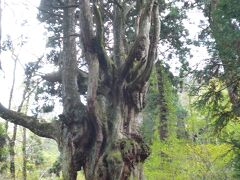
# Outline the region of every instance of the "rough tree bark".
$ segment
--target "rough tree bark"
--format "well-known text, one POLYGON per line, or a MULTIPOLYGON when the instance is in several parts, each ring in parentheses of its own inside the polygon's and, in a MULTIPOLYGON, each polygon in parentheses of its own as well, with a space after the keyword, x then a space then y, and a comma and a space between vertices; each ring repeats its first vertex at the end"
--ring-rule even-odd
POLYGON ((139 172, 135 170, 149 155, 149 148, 144 142, 138 130, 141 118, 141 111, 144 106, 144 100, 146 88, 146 83, 149 78, 154 61, 156 57, 157 46, 160 31, 159 12, 157 1, 153 0, 149 0, 141 4, 141 9, 136 29, 136 38, 129 49, 124 42, 124 17, 121 16, 126 13, 122 7, 124 3, 122 0, 115 1, 114 10, 113 21, 122 18, 122 22, 118 24, 114 22, 113 31, 114 37, 113 54, 109 57, 104 46, 104 29, 102 21, 102 15, 97 1, 92 3, 88 0, 80 0, 77 5, 80 9, 80 19, 81 39, 83 47, 82 51, 88 66, 88 73, 79 73, 76 55, 76 21, 75 17, 76 5, 76 0, 65 0, 63 11, 63 47, 59 71, 42 77, 47 80, 62 82, 63 113, 59 115, 59 119, 50 123, 9 110, 4 107, 0 104, 0 116, 8 121, 18 124, 27 128, 37 135, 57 140, 62 159, 63 178, 66 180, 75 180, 80 169, 84 170, 85 176, 87 180, 129 179, 131 175, 136 177, 140 176, 139 172), (81 102, 80 97, 81 87, 86 87, 87 84, 87 104, 85 105, 81 102), (79 78, 84 80, 79 82, 79 78))
POLYGON ((157 74, 158 90, 159 93, 158 100, 160 112, 159 115, 160 115, 159 120, 160 118, 159 129, 159 136, 160 140, 164 140, 163 141, 167 140, 168 136, 168 122, 169 124, 168 116, 169 112, 167 103, 166 98, 165 90, 164 85, 164 76, 163 67, 160 61, 158 61, 155 65, 157 74))

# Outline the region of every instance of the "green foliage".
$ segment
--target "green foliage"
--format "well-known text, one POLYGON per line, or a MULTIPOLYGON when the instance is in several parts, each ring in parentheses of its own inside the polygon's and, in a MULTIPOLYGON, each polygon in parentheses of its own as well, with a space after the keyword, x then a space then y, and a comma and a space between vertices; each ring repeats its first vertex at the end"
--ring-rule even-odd
POLYGON ((228 92, 227 91, 224 83, 217 79, 213 79, 209 81, 208 85, 206 85, 202 87, 200 92, 198 92, 198 96, 195 96, 196 100, 193 105, 197 109, 203 114, 208 114, 208 119, 211 119, 211 122, 208 123, 212 123, 210 124, 214 126, 216 132, 220 132, 230 121, 238 121, 238 117, 236 116, 232 110, 232 105, 230 101, 228 92))
POLYGON ((214 22, 212 29, 213 29, 213 35, 216 41, 216 46, 218 50, 220 57, 234 60, 235 61, 230 63, 236 63, 236 55, 239 55, 239 50, 238 50, 240 34, 240 8, 240 4, 238 0, 220 0, 216 8, 213 13, 212 17, 214 22))
POLYGON ((239 55, 240 23, 240 4, 238 0, 219 0, 217 1, 199 1, 200 6, 204 7, 205 16, 210 20, 207 24, 205 21, 205 26, 201 35, 201 39, 207 47, 211 56, 208 60, 207 58, 205 67, 201 70, 195 72, 195 77, 197 81, 193 88, 194 95, 198 95, 197 107, 208 109, 208 111, 215 122, 216 130, 219 131, 231 121, 237 121, 239 114, 239 88, 240 90, 239 81, 239 74, 240 70, 239 63, 239 55))
POLYGON ((141 130, 145 139, 146 142, 151 143, 153 139, 153 133, 156 129, 157 125, 157 120, 159 112, 159 109, 157 105, 158 101, 158 87, 157 83, 156 72, 154 68, 153 71, 150 77, 149 84, 149 91, 147 95, 146 100, 147 103, 145 108, 144 109, 144 114, 143 112, 144 118, 143 125, 141 126, 141 130))
POLYGON ((7 166, 6 162, 7 158, 7 153, 8 155, 6 144, 6 133, 3 125, 1 122, 0 127, 0 174, 3 173, 4 170, 6 170, 7 166))
POLYGON ((61 176, 60 175, 61 169, 62 171, 61 161, 61 157, 59 156, 57 160, 53 163, 52 167, 49 169, 49 173, 52 174, 52 173, 56 174, 57 177, 61 176))
MULTIPOLYGON (((232 132, 236 131, 236 129, 230 131, 229 126, 226 131, 232 135, 225 136, 215 136, 212 132, 213 128, 212 124, 219 122, 217 118, 212 115, 211 112, 220 112, 220 107, 225 107, 229 109, 227 93, 225 92, 218 93, 218 90, 222 88, 218 80, 214 80, 209 88, 213 90, 209 95, 207 90, 202 92, 207 99, 211 98, 211 102, 202 100, 201 102, 198 101, 193 108, 191 101, 196 101, 196 99, 183 93, 180 98, 173 86, 173 82, 170 79, 166 70, 164 76, 164 86, 165 96, 169 113, 168 114, 170 135, 166 141, 160 141, 158 131, 156 128, 151 129, 154 134, 151 140, 151 148, 152 152, 150 156, 144 164, 144 173, 147 179, 197 179, 232 179, 237 176, 236 171, 240 167, 237 161, 238 156, 232 142, 227 142, 228 137, 233 137, 232 132), (177 136, 179 119, 184 123, 180 128, 184 131, 181 132, 186 136, 177 136), (184 106, 180 105, 184 102, 184 106)), ((147 106, 145 117, 148 123, 150 118, 153 118, 155 128, 159 123, 158 101, 152 98, 147 106)), ((158 92, 156 89, 156 78, 152 77, 150 91, 149 97, 157 97, 158 92)), ((145 126, 146 130, 149 126, 145 126)), ((239 139, 236 136, 235 139, 239 139)))
POLYGON ((230 121, 222 130, 219 134, 218 134, 221 141, 228 144, 230 147, 231 145, 231 152, 233 155, 232 159, 230 164, 233 170, 233 176, 235 179, 239 179, 240 175, 239 173, 240 171, 240 165, 239 161, 240 155, 240 144, 239 142, 240 138, 240 134, 239 132, 240 126, 239 122, 234 122, 230 121))
POLYGON ((187 20, 187 16, 186 12, 192 8, 191 2, 189 2, 182 0, 168 0, 170 1, 159 0, 160 9, 161 13, 161 27, 160 40, 160 44, 163 48, 159 49, 161 55, 161 59, 165 64, 169 64, 170 68, 172 61, 178 60, 181 64, 180 71, 187 71, 189 68, 189 64, 187 59, 191 58, 190 47, 189 45, 193 44, 194 42, 189 36, 189 31, 184 25, 184 21, 187 20))
POLYGON ((228 164, 231 160, 233 155, 231 151, 231 145, 225 144, 216 145, 214 144, 193 144, 190 142, 185 140, 173 139, 166 142, 161 142, 156 138, 152 146, 152 153, 151 155, 144 165, 144 173, 147 179, 149 180, 162 179, 223 179, 232 178, 233 172, 231 171, 231 167, 228 167, 228 164))
POLYGON ((44 163, 43 152, 43 148, 41 140, 41 138, 35 135, 31 135, 28 139, 27 144, 27 151, 26 149, 28 165, 28 169, 31 170, 36 166, 38 166, 44 163))

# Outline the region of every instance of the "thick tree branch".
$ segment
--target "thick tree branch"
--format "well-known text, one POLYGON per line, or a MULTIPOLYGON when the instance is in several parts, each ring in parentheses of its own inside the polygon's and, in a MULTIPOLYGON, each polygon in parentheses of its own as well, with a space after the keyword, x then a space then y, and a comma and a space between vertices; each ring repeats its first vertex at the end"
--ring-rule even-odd
MULTIPOLYGON (((50 82, 57 82, 61 83, 62 82, 61 71, 57 71, 55 72, 54 72, 47 74, 41 76, 42 78, 43 79, 50 82)), ((79 79, 80 78, 85 80, 83 81, 86 81, 88 77, 88 73, 84 71, 79 69, 78 72, 79 79)))
POLYGON ((84 50, 86 51, 93 52, 93 41, 94 37, 93 24, 93 20, 90 5, 90 1, 88 0, 81 0, 80 3, 80 19, 81 37, 83 42, 84 50))
POLYGON ((45 80, 54 83, 52 82, 57 82, 61 83, 62 81, 61 72, 59 71, 55 71, 57 72, 54 72, 40 76, 43 77, 41 78, 45 80))
POLYGON ((150 45, 148 55, 148 57, 145 65, 140 68, 136 69, 137 72, 134 72, 135 77, 132 78, 136 78, 129 84, 129 88, 131 89, 138 88, 142 87, 149 77, 153 66, 154 60, 156 59, 157 47, 159 41, 160 35, 160 28, 159 9, 157 4, 155 5, 154 6, 152 16, 152 24, 150 36, 150 45))
MULTIPOLYGON (((80 70, 79 69, 78 80, 78 86, 80 94, 86 94, 88 83, 88 73, 84 71, 80 70)), ((49 82, 55 83, 54 82, 62 83, 61 71, 57 71, 52 73, 46 74, 41 76, 42 78, 43 79, 49 82)), ((102 85, 98 87, 98 94, 105 94, 109 92, 108 86, 107 88, 103 83, 100 84, 102 85)))
MULTIPOLYGON (((85 94, 87 89, 88 73, 82 70, 78 69, 77 80, 78 87, 78 91, 82 94, 85 94)), ((55 82, 62 83, 62 78, 61 73, 63 72, 59 71, 57 71, 52 73, 46 74, 41 76, 42 78, 43 79, 50 82, 54 83, 55 82)))
POLYGON ((94 43, 95 47, 95 51, 97 54, 100 66, 102 69, 104 74, 106 74, 108 78, 111 76, 112 68, 112 64, 111 60, 107 54, 106 50, 104 46, 104 29, 102 16, 97 4, 94 4, 93 6, 96 23, 96 42, 94 43))
MULTIPOLYGON (((98 121, 96 117, 96 102, 98 85, 99 77, 99 64, 98 57, 96 53, 94 44, 96 38, 94 34, 93 27, 94 27, 93 22, 93 17, 90 6, 90 1, 88 0, 81 0, 80 3, 80 21, 81 35, 83 43, 84 51, 84 55, 88 64, 89 75, 90 74, 92 75, 88 78, 87 99, 87 110, 89 119, 97 132, 98 126, 98 121)), ((97 38, 101 38, 102 34, 103 33, 101 29, 97 32, 99 33, 99 37, 97 38)))
POLYGON ((136 10, 138 15, 135 22, 135 36, 137 36, 139 32, 139 24, 141 15, 144 9, 144 4, 143 0, 139 0, 137 1, 136 2, 136 10))
POLYGON ((34 133, 40 136, 57 140, 59 129, 58 130, 59 124, 57 121, 51 122, 53 123, 41 122, 41 120, 34 117, 24 115, 24 114, 13 111, 6 108, 0 103, 0 117, 6 120, 15 124, 20 125, 28 129, 34 133))
POLYGON ((121 75, 121 81, 124 81, 125 79, 129 74, 133 67, 134 63, 134 61, 139 61, 143 63, 145 63, 144 62, 148 56, 149 46, 150 42, 149 41, 149 36, 151 24, 151 20, 152 8, 155 1, 153 0, 150 1, 150 2, 145 5, 145 7, 144 11, 141 15, 140 17, 139 28, 139 32, 133 45, 129 53, 125 63, 122 68, 121 75))
POLYGON ((109 61, 104 48, 103 47, 104 40, 103 37, 103 27, 101 15, 98 9, 94 4, 94 8, 96 19, 97 31, 96 37, 94 34, 93 27, 93 16, 91 12, 90 5, 90 0, 81 0, 80 3, 80 26, 81 30, 84 49, 83 52, 85 57, 88 64, 88 69, 90 75, 88 79, 87 100, 87 110, 88 122, 94 129, 92 136, 95 136, 96 140, 96 147, 93 151, 94 154, 98 154, 100 150, 101 144, 103 137, 102 138, 101 122, 98 116, 97 97, 98 86, 99 78, 99 64, 103 69, 103 71, 109 72, 109 61), (98 45, 98 51, 96 51, 95 43, 98 45))
MULTIPOLYGON (((115 62, 117 66, 121 66, 123 64, 125 57, 124 40, 123 42, 124 34, 124 18, 123 9, 118 7, 117 5, 114 5, 113 10, 114 14, 113 27, 114 45, 114 62, 115 62)), ((121 2, 118 0, 117 0, 117 1, 121 2)))

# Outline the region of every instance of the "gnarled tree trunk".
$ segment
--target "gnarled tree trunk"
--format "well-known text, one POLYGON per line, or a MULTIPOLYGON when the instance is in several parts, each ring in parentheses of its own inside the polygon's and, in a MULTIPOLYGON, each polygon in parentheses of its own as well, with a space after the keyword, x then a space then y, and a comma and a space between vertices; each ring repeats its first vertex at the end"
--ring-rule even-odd
POLYGON ((28 128, 36 134, 45 137, 55 139, 58 144, 62 159, 63 180, 76 180, 78 170, 83 169, 87 180, 107 180, 128 179, 132 176, 140 177, 141 173, 136 170, 149 155, 149 148, 144 142, 138 130, 141 120, 141 111, 144 106, 144 99, 146 91, 146 83, 149 78, 156 55, 160 29, 158 3, 154 0, 149 0, 144 3, 137 3, 140 10, 138 16, 139 21, 136 24, 135 34, 136 38, 129 48, 125 41, 124 28, 124 21, 131 8, 136 6, 135 2, 127 8, 123 8, 125 3, 121 0, 114 1, 112 21, 117 21, 121 17, 121 23, 113 22, 114 50, 108 53, 105 47, 104 28, 102 13, 99 2, 95 2, 90 3, 90 0, 84 0, 78 1, 78 5, 75 0, 65 0, 62 5, 63 9, 63 48, 58 72, 42 76, 45 80, 62 82, 63 113, 59 116, 59 120, 49 123, 43 122, 38 119, 8 110, 0 104, 0 116, 5 119, 28 128), (82 47, 82 52, 88 68, 88 73, 78 69, 76 46, 76 20, 75 13, 78 6, 80 10, 80 26, 82 47), (87 88, 86 97, 86 105, 80 101, 81 87, 87 88), (108 55, 113 52, 112 56, 108 55))

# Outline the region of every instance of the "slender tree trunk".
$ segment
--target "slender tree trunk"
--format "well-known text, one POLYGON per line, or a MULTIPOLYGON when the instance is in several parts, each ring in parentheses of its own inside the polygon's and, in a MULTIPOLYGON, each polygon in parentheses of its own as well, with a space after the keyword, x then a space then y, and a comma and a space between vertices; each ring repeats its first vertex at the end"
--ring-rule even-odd
MULTIPOLYGON (((22 154, 23 158, 22 171, 23 180, 27 180, 27 155, 26 151, 27 139, 26 134, 27 136, 27 130, 24 126, 23 128, 22 135, 22 154)), ((30 83, 27 82, 23 94, 22 102, 19 107, 19 112, 22 109, 23 103, 26 97, 27 92, 29 88, 30 83)), ((30 94, 29 95, 27 98, 26 103, 25 114, 27 114, 29 102, 29 98, 30 94)), ((30 78, 27 80, 30 81, 30 78)))
MULTIPOLYGON (((10 170, 11 178, 15 180, 15 151, 14 149, 15 145, 16 133, 17 129, 17 125, 14 124, 13 133, 12 137, 11 139, 8 135, 9 150, 10 160, 10 170)), ((15 58, 14 62, 13 75, 12 86, 10 91, 9 102, 8 109, 11 109, 12 103, 13 94, 15 86, 16 72, 17 61, 15 58)), ((7 132, 8 130, 8 123, 7 121, 5 125, 6 131, 7 132)))
POLYGON ((15 179, 15 146, 16 136, 17 130, 17 126, 15 123, 13 129, 13 134, 9 144, 10 160, 10 171, 12 179, 15 179))
POLYGON ((26 180, 27 178, 27 162, 26 147, 26 128, 23 127, 23 131, 22 138, 23 139, 22 146, 23 163, 22 172, 23 176, 23 180, 26 180))
MULTIPOLYGON (((10 164, 10 170, 11 178, 13 179, 17 178, 15 176, 15 144, 17 132, 17 124, 14 124, 13 129, 13 133, 11 139, 8 135, 9 146, 10 164)), ((12 104, 13 94, 15 86, 16 73, 17 63, 17 59, 14 59, 14 63, 13 76, 12 86, 10 92, 9 103, 9 107, 7 108, 11 109, 12 104)), ((22 99, 17 111, 18 112, 20 113, 22 109, 24 103, 26 99, 26 95, 28 91, 29 86, 29 82, 28 84, 26 84, 23 94, 22 99)), ((8 122, 6 122, 6 132, 8 129, 8 122)), ((29 96, 27 99, 28 102, 29 98, 29 96)), ((24 175, 24 170, 23 173, 24 175)), ((25 140, 26 142, 26 139, 25 140)))

